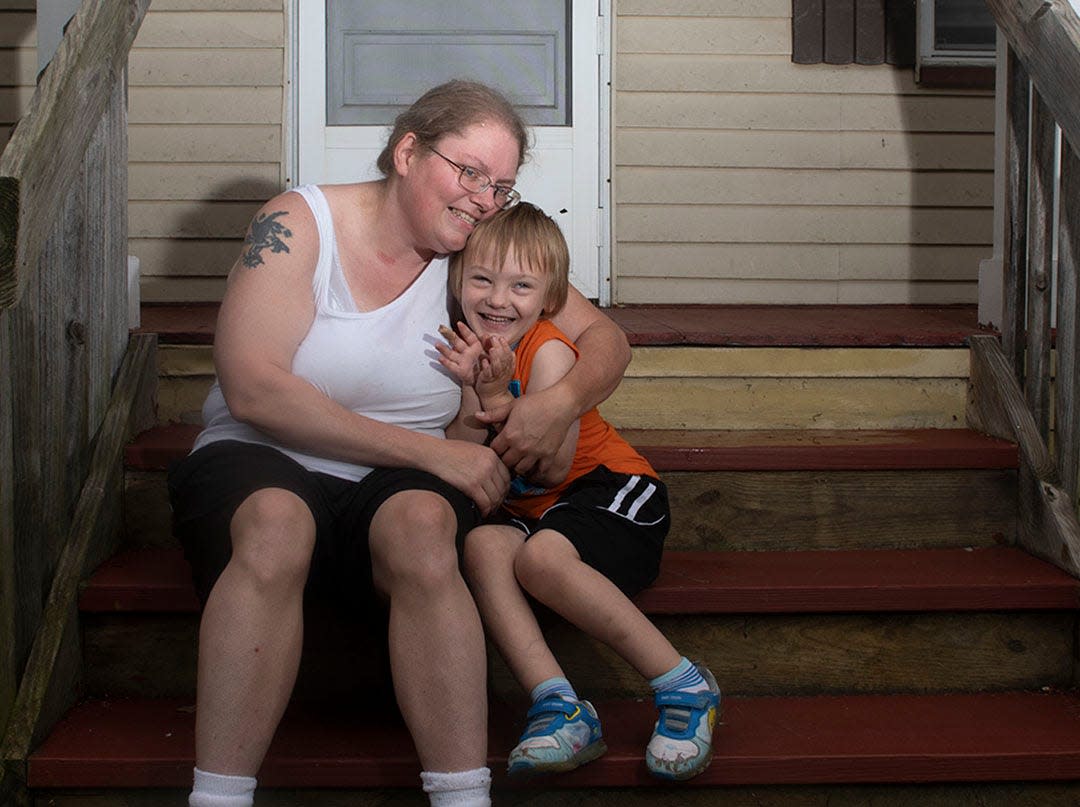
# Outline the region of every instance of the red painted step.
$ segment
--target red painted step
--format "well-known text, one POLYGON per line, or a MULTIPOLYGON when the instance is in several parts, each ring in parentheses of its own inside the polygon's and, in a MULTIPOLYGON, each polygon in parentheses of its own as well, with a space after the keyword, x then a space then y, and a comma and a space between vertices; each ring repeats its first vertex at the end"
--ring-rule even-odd
MULTIPOLYGON (((882 470, 1008 469, 1018 467, 1019 457, 1017 444, 964 429, 926 429, 922 430, 712 430, 690 431, 660 430, 621 430, 621 434, 650 460, 658 471, 770 471, 829 470, 833 471, 882 470)), ((160 471, 189 452, 200 427, 186 424, 167 424, 142 432, 126 449, 125 460, 132 469, 160 471)))
MULTIPOLYGON (((750 305, 635 305, 604 309, 604 313, 624 330, 631 345, 691 345, 831 347, 882 347, 895 346, 962 347, 967 336, 994 332, 979 326, 976 305, 810 305, 788 306, 750 305)), ((215 303, 143 304, 140 331, 155 333, 165 343, 212 344, 219 304, 215 303)))
MULTIPOLYGON (((1068 780, 1080 777, 1080 695, 1071 693, 725 698, 712 766, 701 776, 682 786, 833 783, 1068 780)), ((70 712, 29 760, 28 777, 31 788, 189 787, 192 765, 194 714, 190 701, 149 701, 88 702, 70 712)), ((293 707, 283 721, 258 779, 263 787, 417 787, 419 766, 408 737, 400 721, 336 710, 312 714, 293 707)), ((641 757, 655 716, 649 702, 620 701, 598 704, 610 750, 604 757, 572 773, 543 779, 542 787, 645 786, 658 784, 645 770, 641 757)), ((494 718, 489 763, 502 787, 507 752, 517 739, 522 715, 500 713, 494 718)))
MULTIPOLYGON (((1080 607, 1080 581, 1016 548, 999 547, 970 549, 870 550, 742 552, 666 552, 658 580, 635 600, 649 614, 1003 610, 1010 609, 1072 609, 1080 607)), ((82 589, 79 608, 85 612, 196 612, 198 607, 186 562, 178 549, 140 549, 120 553, 101 566, 82 589)))

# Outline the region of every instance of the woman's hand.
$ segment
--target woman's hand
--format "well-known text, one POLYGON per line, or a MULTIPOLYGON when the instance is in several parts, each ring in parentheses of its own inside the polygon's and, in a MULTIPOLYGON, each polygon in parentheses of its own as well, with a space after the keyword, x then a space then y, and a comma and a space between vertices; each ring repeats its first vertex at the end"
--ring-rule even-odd
POLYGON ((442 441, 442 447, 428 469, 437 476, 460 490, 471 498, 485 517, 501 506, 509 487, 510 477, 509 471, 496 453, 486 446, 459 440, 448 439, 442 441))
POLYGON ((490 425, 503 424, 490 446, 501 458, 503 463, 517 474, 530 478, 535 476, 548 477, 554 472, 553 465, 571 427, 578 417, 576 404, 560 395, 562 388, 555 386, 533 392, 502 406, 476 413, 477 420, 490 425))

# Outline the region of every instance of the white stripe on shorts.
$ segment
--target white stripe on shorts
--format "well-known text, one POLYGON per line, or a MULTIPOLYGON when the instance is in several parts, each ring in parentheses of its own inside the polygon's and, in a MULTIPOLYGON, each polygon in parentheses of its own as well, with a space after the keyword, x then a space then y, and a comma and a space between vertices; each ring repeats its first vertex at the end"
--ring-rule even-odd
POLYGON ((625 486, 617 493, 612 502, 606 509, 617 514, 625 497, 630 493, 637 484, 640 479, 640 475, 632 475, 625 486))

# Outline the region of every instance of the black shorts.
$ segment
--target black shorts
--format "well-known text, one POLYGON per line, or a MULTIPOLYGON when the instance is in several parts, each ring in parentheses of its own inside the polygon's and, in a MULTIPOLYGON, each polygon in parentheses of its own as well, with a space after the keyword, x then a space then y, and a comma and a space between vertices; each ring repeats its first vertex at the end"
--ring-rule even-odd
POLYGON ((358 482, 308 470, 287 455, 269 446, 235 441, 217 441, 201 448, 170 468, 168 484, 173 513, 173 529, 192 568, 196 590, 203 603, 231 557, 230 523, 237 508, 253 493, 264 488, 281 488, 296 494, 308 505, 316 525, 316 540, 308 587, 325 588, 352 601, 358 594, 370 598, 372 591, 371 560, 367 537, 372 518, 380 506, 393 494, 409 490, 429 490, 446 498, 457 516, 459 554, 466 533, 479 521, 479 512, 470 498, 434 475, 415 469, 377 469, 358 482))
POLYGON ((666 485, 654 477, 613 472, 603 465, 573 482, 556 503, 535 520, 504 514, 500 520, 524 531, 527 537, 543 529, 551 529, 565 536, 575 548, 584 562, 608 578, 627 596, 631 597, 651 584, 657 578, 665 539, 670 528, 670 515, 666 485))

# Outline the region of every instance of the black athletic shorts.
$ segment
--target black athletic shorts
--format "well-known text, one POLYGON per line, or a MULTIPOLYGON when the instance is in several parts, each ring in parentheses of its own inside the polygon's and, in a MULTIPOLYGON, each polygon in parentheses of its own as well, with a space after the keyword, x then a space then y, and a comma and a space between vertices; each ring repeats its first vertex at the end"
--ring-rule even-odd
POLYGON ((535 520, 504 514, 500 520, 524 531, 527 537, 543 529, 551 529, 565 536, 577 550, 583 561, 609 579, 629 598, 649 585, 657 578, 664 542, 670 527, 670 515, 666 485, 654 477, 613 472, 603 465, 573 482, 556 503, 535 520))
POLYGON ((193 452, 170 469, 168 484, 173 513, 173 529, 192 568, 196 590, 203 603, 231 557, 230 523, 237 508, 253 493, 264 488, 281 488, 296 494, 308 505, 316 525, 316 542, 308 584, 354 601, 358 594, 370 598, 372 590, 371 560, 367 537, 370 523, 379 507, 393 494, 409 490, 427 490, 441 495, 452 505, 457 517, 459 554, 466 534, 479 521, 479 511, 469 497, 434 475, 415 469, 377 469, 358 482, 308 470, 285 454, 269 446, 236 441, 218 441, 193 452))

